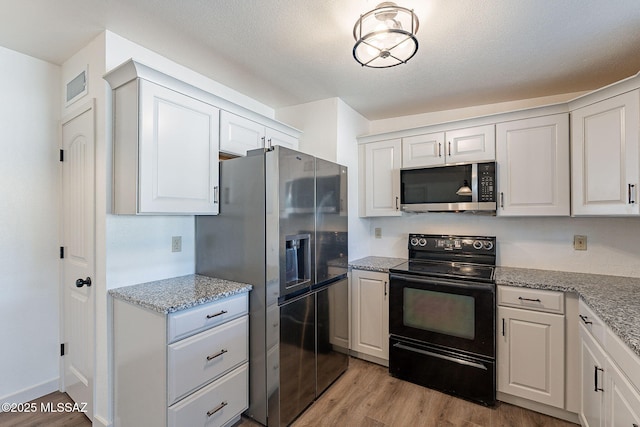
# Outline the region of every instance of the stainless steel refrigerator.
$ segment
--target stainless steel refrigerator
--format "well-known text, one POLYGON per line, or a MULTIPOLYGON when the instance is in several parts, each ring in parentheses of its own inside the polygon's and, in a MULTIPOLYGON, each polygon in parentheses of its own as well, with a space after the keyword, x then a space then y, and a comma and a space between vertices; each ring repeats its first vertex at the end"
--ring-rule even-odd
POLYGON ((348 321, 347 236, 347 169, 343 166, 289 149, 277 146, 271 149, 250 151, 245 157, 222 161, 220 167, 220 212, 218 216, 197 216, 196 221, 196 273, 249 283, 254 286, 250 294, 250 385, 249 408, 245 414, 268 427, 288 425, 348 368, 348 321))

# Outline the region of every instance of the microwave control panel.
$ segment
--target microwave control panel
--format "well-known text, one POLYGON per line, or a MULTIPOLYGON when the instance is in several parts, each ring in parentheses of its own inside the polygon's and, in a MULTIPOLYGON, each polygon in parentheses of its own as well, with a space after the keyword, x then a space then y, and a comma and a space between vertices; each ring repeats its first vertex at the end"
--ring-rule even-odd
POLYGON ((494 161, 489 163, 479 163, 477 167, 478 181, 478 202, 496 202, 496 187, 495 183, 496 175, 496 165, 494 161))

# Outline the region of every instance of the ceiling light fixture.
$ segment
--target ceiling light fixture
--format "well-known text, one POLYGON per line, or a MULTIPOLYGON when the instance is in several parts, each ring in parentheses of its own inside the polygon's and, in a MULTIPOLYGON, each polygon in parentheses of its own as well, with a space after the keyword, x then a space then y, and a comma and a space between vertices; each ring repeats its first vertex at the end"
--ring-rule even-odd
POLYGON ((353 50, 354 59, 363 66, 375 68, 386 68, 405 63, 414 56, 418 48, 418 42, 415 36, 418 30, 419 23, 416 15, 412 10, 398 6, 392 2, 382 2, 374 9, 360 16, 354 27, 353 34, 356 41, 353 50))

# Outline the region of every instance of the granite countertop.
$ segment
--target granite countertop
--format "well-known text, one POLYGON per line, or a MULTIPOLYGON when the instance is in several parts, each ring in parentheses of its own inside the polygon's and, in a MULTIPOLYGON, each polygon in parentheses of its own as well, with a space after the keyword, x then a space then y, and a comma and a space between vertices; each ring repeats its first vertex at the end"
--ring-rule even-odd
POLYGON ((193 274, 184 276, 143 283, 109 290, 109 294, 114 298, 129 302, 157 312, 167 314, 210 302, 226 298, 237 294, 249 292, 253 287, 248 284, 193 274))
POLYGON ((382 257, 374 256, 370 256, 349 262, 349 267, 353 269, 365 270, 372 271, 383 272, 388 273, 389 269, 403 263, 407 261, 407 259, 399 258, 382 257))
POLYGON ((640 278, 542 270, 506 267, 497 267, 495 275, 496 284, 569 292, 576 292, 580 297, 611 330, 628 345, 635 354, 640 356, 640 278))

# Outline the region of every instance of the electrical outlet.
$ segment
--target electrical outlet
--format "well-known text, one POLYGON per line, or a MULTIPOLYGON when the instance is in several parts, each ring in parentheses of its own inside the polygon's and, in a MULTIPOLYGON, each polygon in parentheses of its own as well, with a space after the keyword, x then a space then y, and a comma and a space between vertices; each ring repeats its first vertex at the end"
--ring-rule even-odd
POLYGON ((581 250, 586 251, 587 249, 587 236, 583 235, 574 235, 574 250, 581 250))
POLYGON ((172 236, 172 252, 181 252, 182 248, 182 237, 180 236, 172 236))
POLYGON ((381 228, 380 229, 379 227, 374 229, 375 234, 375 238, 380 239, 382 235, 381 228))

